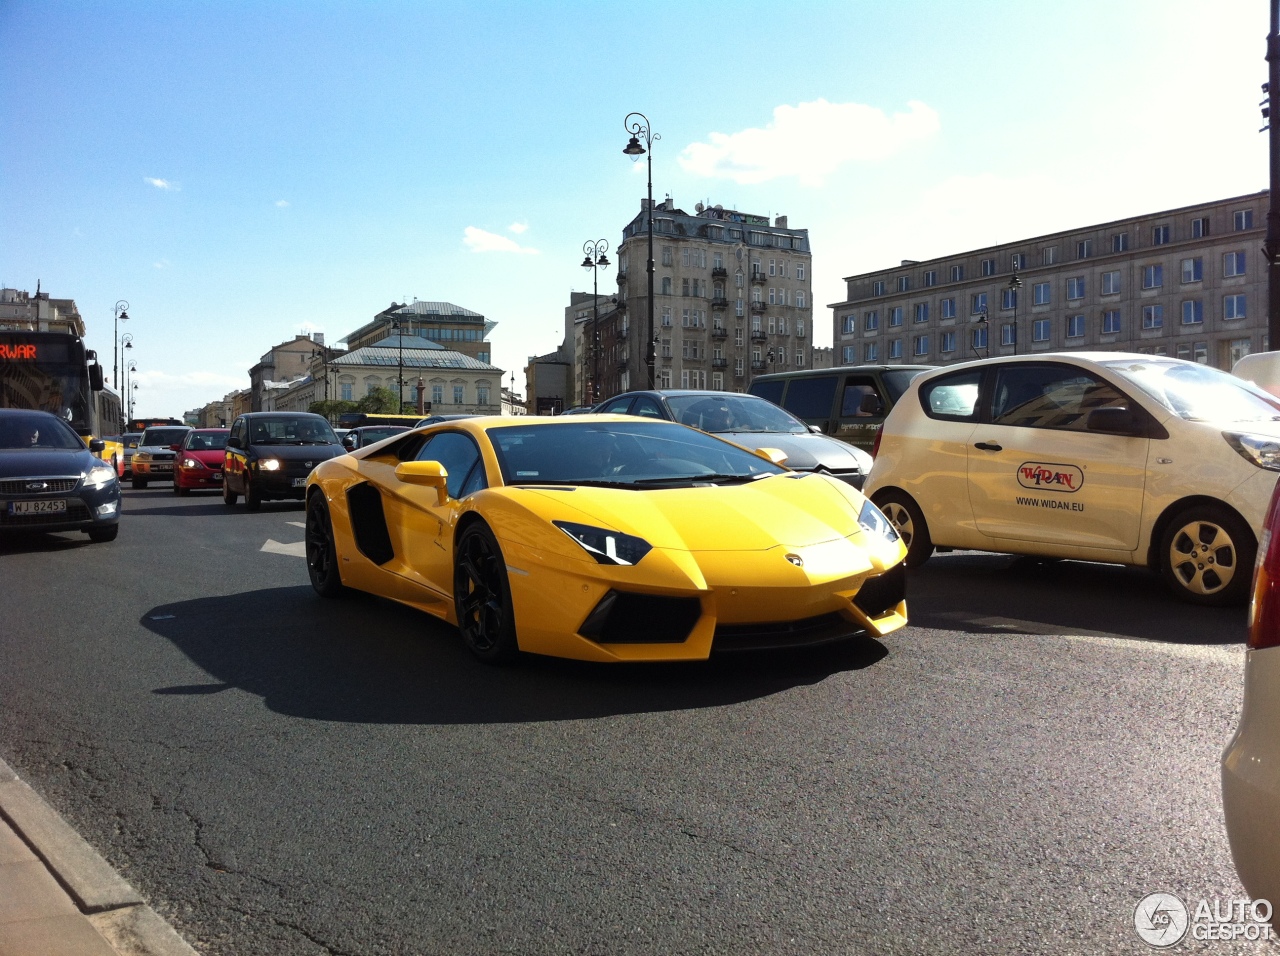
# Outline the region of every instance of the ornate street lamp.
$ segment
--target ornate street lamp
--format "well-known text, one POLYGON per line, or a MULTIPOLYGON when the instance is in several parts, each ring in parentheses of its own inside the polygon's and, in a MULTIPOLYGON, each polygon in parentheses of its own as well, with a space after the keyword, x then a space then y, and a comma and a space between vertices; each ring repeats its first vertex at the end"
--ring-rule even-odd
POLYGON ((127 321, 129 317, 127 311, 130 304, 124 300, 118 300, 114 307, 115 319, 113 325, 113 388, 119 389, 120 385, 118 372, 119 352, 118 347, 119 339, 118 326, 121 321, 127 321))
POLYGON ((654 290, 655 268, 653 242, 652 143, 661 139, 660 135, 652 132, 649 119, 643 113, 631 112, 624 120, 624 127, 632 135, 623 152, 635 159, 642 155, 647 156, 647 231, 648 235, 647 290, 646 362, 648 373, 648 388, 653 389, 654 383, 656 356, 656 339, 654 335, 654 290), (644 137, 645 145, 641 146, 639 137, 644 137))
POLYGON ((397 334, 399 349, 398 376, 397 377, 397 391, 398 405, 396 410, 396 414, 400 414, 403 410, 403 329, 400 321, 392 318, 391 327, 397 334))
POLYGON ((131 419, 134 417, 134 411, 136 392, 139 387, 136 381, 131 384, 128 405, 128 418, 131 419))
POLYGON ((587 399, 587 404, 593 405, 601 401, 599 371, 600 340, 598 324, 599 320, 598 299, 598 271, 602 268, 607 269, 610 263, 605 254, 608 248, 607 240, 589 241, 583 247, 585 255, 581 266, 593 273, 593 314, 591 354, 592 362, 591 394, 587 399))
POLYGON ((1014 354, 1017 355, 1018 345, 1018 313, 1017 315, 1019 293, 1022 283, 1017 272, 1016 264, 1013 269, 1013 273, 1008 285, 1013 302, 1014 315, 1013 328, 1013 340, 1014 354))
POLYGON ((328 360, 327 353, 327 346, 321 346, 312 351, 313 358, 318 356, 321 358, 324 371, 324 383, 323 387, 324 401, 328 401, 329 397, 328 392, 328 371, 327 364, 328 360))

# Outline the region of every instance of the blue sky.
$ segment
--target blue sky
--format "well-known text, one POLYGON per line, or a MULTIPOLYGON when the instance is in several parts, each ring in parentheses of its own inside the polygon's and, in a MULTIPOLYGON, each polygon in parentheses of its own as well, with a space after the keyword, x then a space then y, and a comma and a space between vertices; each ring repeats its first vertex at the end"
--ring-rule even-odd
POLYGON ((1266 136, 1257 133, 1268 16, 1262 0, 1081 0, 1068 4, 1012 2, 591 2, 77 2, 0 0, 0 112, 7 143, 0 155, 0 284, 77 300, 98 353, 110 357, 112 305, 129 301, 141 414, 178 414, 248 384, 247 369, 274 344, 305 330, 339 341, 392 301, 446 299, 496 320, 493 359, 522 385, 526 358, 558 346, 569 292, 591 288, 580 266, 584 241, 605 238, 613 249, 645 192, 644 166, 623 156, 625 114, 642 110, 662 138, 654 147, 654 190, 689 211, 699 201, 777 216, 811 232, 817 344, 831 344, 830 303, 843 298, 842 277, 899 262, 1267 188, 1266 136))

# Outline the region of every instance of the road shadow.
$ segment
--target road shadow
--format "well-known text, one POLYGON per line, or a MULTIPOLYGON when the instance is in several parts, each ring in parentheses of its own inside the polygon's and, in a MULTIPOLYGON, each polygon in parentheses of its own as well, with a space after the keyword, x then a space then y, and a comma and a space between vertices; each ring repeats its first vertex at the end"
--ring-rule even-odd
POLYGON ((819 682, 833 674, 872 666, 889 653, 878 641, 862 639, 804 652, 742 654, 699 663, 602 665, 531 656, 515 667, 499 668, 478 663, 465 649, 456 629, 396 603, 360 594, 337 602, 318 598, 308 586, 259 590, 157 606, 142 616, 141 625, 172 642, 212 678, 208 683, 154 689, 164 695, 207 695, 235 688, 260 696, 270 710, 302 718, 359 723, 430 724, 470 724, 554 721, 724 706, 819 682))
POLYGON ((912 626, 980 633, 1024 632, 1046 634, 1100 634, 1174 643, 1211 645, 1241 643, 1246 639, 1247 610, 1244 606, 1217 608, 1194 606, 1178 599, 1158 574, 1146 569, 1114 565, 967 552, 935 555, 908 575, 909 618, 912 626))
POLYGON ((53 532, 25 531, 15 531, 0 535, 0 557, 13 554, 22 554, 65 551, 90 546, 109 546, 109 544, 92 542, 83 532, 77 531, 53 532))
POLYGON ((227 506, 220 496, 210 497, 203 501, 193 501, 188 497, 177 497, 170 494, 167 506, 144 502, 140 508, 137 502, 126 500, 122 514, 137 516, 150 515, 159 515, 186 518, 214 516, 252 516, 272 513, 285 514, 292 513, 301 514, 306 511, 302 501, 277 501, 263 502, 259 512, 251 512, 241 504, 227 506))

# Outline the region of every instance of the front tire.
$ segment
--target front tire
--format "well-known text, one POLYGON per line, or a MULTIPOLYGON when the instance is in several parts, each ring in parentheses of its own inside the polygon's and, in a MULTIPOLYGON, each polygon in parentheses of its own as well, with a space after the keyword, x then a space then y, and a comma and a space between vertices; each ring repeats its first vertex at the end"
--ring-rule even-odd
POLYGON ((491 664, 506 664, 517 660, 519 653, 509 583, 501 550, 491 530, 484 524, 476 523, 468 526, 459 537, 455 552, 454 589, 455 612, 463 639, 469 650, 481 661, 491 664))
POLYGON ((224 504, 230 507, 235 505, 238 499, 238 495, 230 489, 227 476, 224 474, 222 493, 224 504))
POLYGON ((244 488, 245 506, 250 511, 257 511, 261 508, 262 499, 260 495, 256 490, 253 483, 247 474, 244 477, 244 488))
POLYGON ((87 531, 88 536, 92 542, 99 543, 103 543, 113 541, 117 538, 119 529, 119 523, 113 525, 97 528, 92 528, 87 531))
POLYGON ((1203 504, 1190 507, 1175 516, 1162 536, 1158 554, 1159 571, 1180 599, 1194 604, 1219 606, 1244 603, 1249 590, 1257 545, 1251 530, 1236 513, 1221 505, 1203 504))
POLYGON ((323 493, 314 493, 308 502, 306 512, 305 551, 310 581, 315 591, 322 597, 333 598, 341 596, 346 590, 341 581, 331 517, 323 493))
POLYGON ((932 555, 934 548, 926 521, 917 503, 907 493, 896 490, 888 490, 876 496, 874 502, 883 512, 897 531, 907 548, 907 555, 903 563, 908 569, 920 566, 932 555))

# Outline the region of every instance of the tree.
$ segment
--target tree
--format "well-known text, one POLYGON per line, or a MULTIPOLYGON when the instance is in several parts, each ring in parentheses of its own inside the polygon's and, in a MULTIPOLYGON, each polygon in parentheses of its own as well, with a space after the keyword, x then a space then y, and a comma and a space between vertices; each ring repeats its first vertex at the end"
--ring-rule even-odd
POLYGON ((366 413, 389 414, 398 414, 402 411, 400 401, 394 390, 383 387, 376 387, 367 394, 357 401, 355 410, 366 413))
POLYGON ((348 400, 336 400, 329 400, 315 401, 309 404, 308 410, 313 413, 321 415, 331 422, 337 421, 340 414, 355 412, 359 410, 356 402, 348 400))

